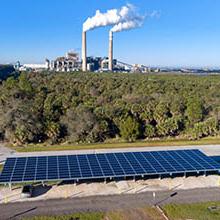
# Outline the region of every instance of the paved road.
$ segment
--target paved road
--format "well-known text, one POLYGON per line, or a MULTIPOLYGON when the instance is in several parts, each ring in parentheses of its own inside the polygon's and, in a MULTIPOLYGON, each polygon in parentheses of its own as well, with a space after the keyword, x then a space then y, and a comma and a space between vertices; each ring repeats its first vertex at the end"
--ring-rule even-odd
POLYGON ((181 146, 168 146, 154 147, 126 148, 105 149, 89 150, 79 150, 59 151, 51 151, 37 152, 19 153, 6 147, 1 143, 0 144, 0 164, 4 162, 5 161, 7 157, 11 157, 36 156, 57 155, 68 155, 77 154, 98 153, 119 152, 124 152, 151 151, 171 150, 190 149, 199 149, 209 156, 220 156, 220 144, 218 145, 201 145, 197 146, 193 145, 181 146))
POLYGON ((4 162, 6 158, 14 155, 15 153, 15 151, 10 149, 6 147, 1 143, 0 144, 0 164, 4 162))
POLYGON ((141 207, 154 204, 158 204, 160 205, 170 203, 188 203, 210 201, 220 201, 220 188, 211 188, 207 189, 198 189, 190 190, 158 192, 156 194, 156 198, 154 201, 152 192, 130 195, 99 196, 95 197, 76 198, 64 199, 50 200, 30 202, 21 202, 17 203, 5 204, 0 205, 0 219, 4 220, 9 219, 20 219, 23 217, 30 217, 38 215, 52 215, 69 214, 77 212, 94 211, 107 211, 119 209, 125 209, 141 207))
POLYGON ((125 148, 107 149, 87 150, 81 150, 61 151, 52 151, 36 152, 22 153, 18 153, 11 155, 14 156, 36 156, 55 155, 65 155, 78 154, 97 153, 119 152, 126 152, 133 151, 131 152, 144 151, 152 151, 171 150, 190 149, 199 149, 209 156, 220 156, 220 145, 201 145, 197 146, 193 145, 190 145, 186 146, 172 146, 152 147, 143 147, 137 148, 139 147, 133 148, 125 148))
POLYGON ((19 153, 6 147, 1 143, 0 144, 0 163, 4 162, 7 157, 12 157, 17 156, 15 157, 31 156, 35 156, 56 155, 68 155, 77 154, 98 153, 119 152, 124 152, 151 151, 171 150, 190 149, 199 149, 209 156, 220 156, 220 144, 218 145, 201 145, 197 146, 197 145, 177 146, 170 146, 150 147, 143 147, 137 148, 139 147, 131 148, 123 148, 107 149, 87 150, 79 150, 59 151, 51 151, 37 152, 19 153))

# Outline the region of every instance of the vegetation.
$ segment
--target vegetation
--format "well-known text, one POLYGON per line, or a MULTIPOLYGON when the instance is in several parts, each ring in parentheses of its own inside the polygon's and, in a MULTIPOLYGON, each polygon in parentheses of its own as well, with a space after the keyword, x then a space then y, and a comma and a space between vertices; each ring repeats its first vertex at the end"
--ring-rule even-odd
POLYGON ((72 150, 93 149, 103 149, 124 148, 142 147, 167 146, 175 146, 196 145, 203 145, 218 144, 220 143, 220 139, 216 137, 208 137, 210 138, 205 138, 198 140, 173 139, 173 138, 169 139, 155 140, 149 140, 140 142, 140 141, 129 143, 126 142, 108 143, 84 144, 58 144, 53 145, 41 144, 31 144, 20 146, 14 146, 10 145, 8 146, 19 152, 29 152, 50 151, 55 151, 72 150))
POLYGON ((45 73, 21 73, 18 78, 10 77, 0 85, 0 138, 8 141, 17 145, 36 143, 42 143, 51 144, 64 143, 70 146, 72 143, 81 145, 91 143, 108 142, 113 139, 120 141, 125 140, 131 142, 138 140, 158 140, 166 138, 197 140, 205 137, 216 136, 219 134, 220 108, 220 97, 219 93, 220 81, 220 76, 195 76, 123 74, 66 73, 51 74, 45 73))
POLYGON ((118 220, 139 219, 147 219, 158 220, 162 220, 163 218, 156 208, 147 207, 145 208, 128 209, 124 210, 112 211, 104 213, 99 212, 95 213, 84 213, 69 215, 58 216, 52 217, 47 216, 41 217, 27 218, 22 219, 24 220, 73 220, 106 220, 104 219, 113 220, 118 220))
POLYGON ((207 203, 189 204, 190 205, 185 204, 181 205, 172 204, 168 205, 165 205, 163 208, 169 218, 169 219, 174 220, 194 219, 199 220, 216 220, 220 219, 220 202, 209 202, 207 203), (218 209, 214 210, 210 210, 211 207, 215 207, 218 209))
POLYGON ((29 218, 23 218, 23 220, 103 220, 104 216, 104 214, 102 213, 95 212, 93 213, 81 213, 69 215, 57 216, 45 216, 29 218))
POLYGON ((164 219, 161 214, 162 213, 159 213, 157 209, 153 207, 146 207, 144 208, 134 208, 123 210, 114 211, 110 212, 107 213, 107 218, 105 219, 114 220, 128 220, 143 219, 160 220, 164 220, 164 219))

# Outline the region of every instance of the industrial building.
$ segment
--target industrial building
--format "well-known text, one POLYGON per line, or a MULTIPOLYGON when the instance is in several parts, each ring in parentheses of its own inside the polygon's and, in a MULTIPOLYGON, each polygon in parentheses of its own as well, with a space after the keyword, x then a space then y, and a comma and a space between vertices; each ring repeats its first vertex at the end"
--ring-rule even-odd
POLYGON ((46 59, 44 64, 23 64, 22 66, 18 60, 14 66, 15 69, 21 71, 32 71, 39 72, 47 70, 49 70, 50 66, 49 60, 46 59))
POLYGON ((49 70, 59 72, 66 72, 79 71, 81 68, 81 63, 79 58, 79 54, 74 52, 68 52, 66 55, 66 56, 56 58, 56 59, 51 61, 49 65, 49 70))
POLYGON ((136 64, 135 65, 131 65, 124 62, 121 62, 115 59, 113 55, 113 33, 111 30, 109 33, 109 46, 108 57, 95 57, 87 56, 87 32, 83 31, 82 34, 82 42, 81 61, 79 53, 73 52, 67 52, 65 56, 57 57, 56 59, 49 61, 51 60, 46 59, 44 64, 28 64, 20 65, 20 61, 15 64, 15 68, 21 71, 35 71, 40 72, 40 71, 63 72, 70 72, 83 70, 81 71, 86 72, 127 72, 146 73, 151 72, 149 68, 145 66, 136 64))
POLYGON ((82 33, 82 57, 80 61, 80 54, 72 51, 67 52, 65 56, 57 57, 56 59, 49 61, 51 60, 46 59, 44 64, 28 64, 20 65, 20 61, 15 64, 15 68, 21 71, 34 71, 38 72, 42 71, 61 72, 71 72, 78 71, 82 70, 84 72, 88 71, 89 72, 122 72, 143 73, 147 73, 151 71, 148 67, 139 64, 131 65, 124 62, 121 62, 113 58, 113 32, 109 31, 109 46, 108 57, 95 57, 87 56, 87 33, 85 32, 82 33))
POLYGON ((99 57, 87 57, 87 33, 83 30, 82 37, 82 71, 87 72, 85 71, 90 71, 90 72, 94 71, 105 72, 123 72, 144 73, 149 73, 151 70, 147 67, 143 65, 136 64, 132 65, 122 62, 115 60, 113 54, 113 33, 111 30, 109 33, 109 46, 108 57, 101 58, 99 57))

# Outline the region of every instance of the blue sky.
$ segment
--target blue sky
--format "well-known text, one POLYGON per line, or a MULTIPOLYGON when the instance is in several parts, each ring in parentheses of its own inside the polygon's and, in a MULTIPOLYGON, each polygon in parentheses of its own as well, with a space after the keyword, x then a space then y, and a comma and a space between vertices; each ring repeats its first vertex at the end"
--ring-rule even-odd
MULTIPOLYGON (((114 56, 122 61, 130 63, 141 63, 151 66, 220 66, 220 15, 219 11, 220 7, 220 0, 133 0, 129 1, 117 0, 32 0, 1 0, 0 27, 0 63, 7 63, 19 60, 23 63, 41 63, 46 58, 52 59, 58 56, 64 55, 66 51, 73 49, 80 51, 81 45, 81 35, 82 25, 86 18, 93 15, 98 8, 103 12, 109 9, 118 8, 128 3, 133 4, 139 8, 141 13, 146 14, 155 10, 160 12, 160 17, 147 19, 142 28, 120 33, 116 33, 114 37, 114 56)), ((88 55, 101 56, 107 56, 108 48, 108 33, 109 27, 93 30, 88 33, 88 55)))

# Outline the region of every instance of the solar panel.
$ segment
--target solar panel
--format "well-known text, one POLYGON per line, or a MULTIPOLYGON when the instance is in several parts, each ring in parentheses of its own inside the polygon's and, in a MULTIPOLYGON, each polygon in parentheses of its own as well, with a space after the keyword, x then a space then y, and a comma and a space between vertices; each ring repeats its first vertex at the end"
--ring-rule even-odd
POLYGON ((177 174, 214 171, 219 173, 220 169, 220 165, 215 161, 198 150, 179 150, 175 151, 163 151, 141 152, 131 152, 109 153, 75 155, 51 156, 27 157, 8 158, 7 159, 0 177, 0 183, 13 183, 24 182, 47 181, 77 180, 88 179, 103 178, 126 177, 157 175, 170 174, 177 174))

